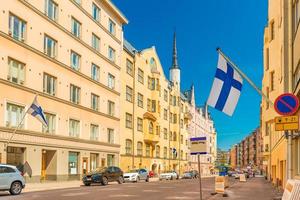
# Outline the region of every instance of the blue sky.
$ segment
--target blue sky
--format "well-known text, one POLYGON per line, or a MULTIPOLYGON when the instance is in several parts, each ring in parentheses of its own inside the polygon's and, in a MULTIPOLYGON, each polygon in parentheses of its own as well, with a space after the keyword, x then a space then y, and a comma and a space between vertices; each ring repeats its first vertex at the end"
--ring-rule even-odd
MULTIPOLYGON (((176 26, 178 55, 182 75, 181 80, 181 86, 182 90, 188 89, 192 83, 194 83, 196 92, 196 101, 198 105, 203 105, 208 98, 216 68, 218 56, 216 52, 216 47, 221 47, 224 52, 261 88, 262 71, 263 63, 262 57, 263 49, 263 32, 267 19, 267 0, 253 0, 249 1, 233 0, 211 0, 207 1, 197 0, 153 0, 149 1, 133 0, 112 0, 129 20, 129 24, 124 27, 125 34, 125 38, 135 46, 139 50, 153 46, 155 46, 166 74, 168 76, 168 70, 171 64, 172 46, 173 30, 176 26)), ((233 116, 229 117, 220 112, 210 108, 218 133, 218 147, 225 149, 238 142, 245 136, 252 132, 259 124, 259 107, 261 98, 251 86, 244 81, 243 90, 237 107, 233 116)))

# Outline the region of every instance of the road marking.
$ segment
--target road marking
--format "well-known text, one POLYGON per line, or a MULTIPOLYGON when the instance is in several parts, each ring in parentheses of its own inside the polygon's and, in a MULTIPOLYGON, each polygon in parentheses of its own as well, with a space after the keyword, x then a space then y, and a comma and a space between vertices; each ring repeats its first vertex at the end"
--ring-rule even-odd
POLYGON ((153 190, 149 189, 151 190, 143 190, 143 192, 158 192, 158 190, 153 190))
POLYGON ((159 188, 166 189, 171 189, 175 187, 166 186, 163 186, 159 188))
POLYGON ((184 194, 199 194, 199 192, 195 192, 191 191, 192 192, 181 192, 184 194))
POLYGON ((78 196, 82 195, 91 194, 88 192, 83 192, 79 193, 70 193, 62 194, 61 196, 71 197, 72 196, 78 196))
MULTIPOLYGON (((171 196, 173 197, 167 197, 164 199, 169 199, 182 200, 197 199, 193 197, 176 196, 171 196)), ((198 197, 197 198, 198 200, 198 197)))
POLYGON ((125 195, 120 194, 118 195, 110 195, 109 197, 115 198, 124 197, 135 197, 138 195, 131 195, 123 194, 125 195))

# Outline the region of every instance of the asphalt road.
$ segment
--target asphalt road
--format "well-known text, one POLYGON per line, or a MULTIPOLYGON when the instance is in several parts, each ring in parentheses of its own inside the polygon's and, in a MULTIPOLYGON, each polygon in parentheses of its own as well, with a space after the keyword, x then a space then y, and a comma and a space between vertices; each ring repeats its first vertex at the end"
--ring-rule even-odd
MULTIPOLYGON (((166 181, 152 182, 126 183, 121 185, 112 183, 106 186, 94 185, 88 187, 84 186, 77 188, 61 189, 57 190, 53 190, 38 192, 33 192, 23 193, 18 196, 11 196, 7 193, 0 192, 0 200, 98 200, 102 199, 109 200, 116 200, 120 199, 125 200, 129 199, 132 200, 179 200, 187 200, 200 199, 199 194, 199 179, 194 179, 192 180, 180 180, 166 181)), ((202 178, 203 199, 208 199, 211 197, 211 193, 214 192, 214 178, 202 178)))

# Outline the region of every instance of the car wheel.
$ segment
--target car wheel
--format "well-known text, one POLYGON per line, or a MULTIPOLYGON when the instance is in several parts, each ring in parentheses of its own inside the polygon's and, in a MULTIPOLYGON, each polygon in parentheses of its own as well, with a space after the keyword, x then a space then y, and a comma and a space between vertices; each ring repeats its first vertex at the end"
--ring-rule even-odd
POLYGON ((171 180, 173 180, 174 179, 172 175, 170 179, 171 180))
POLYGON ((108 180, 105 176, 104 178, 103 176, 101 184, 105 186, 106 185, 108 184, 108 180))
POLYGON ((90 186, 92 184, 90 183, 84 183, 85 186, 90 186))
POLYGON ((118 183, 121 184, 125 181, 124 180, 122 176, 120 176, 118 180, 118 183))
POLYGON ((140 177, 138 176, 136 180, 136 183, 140 181, 140 177))
POLYGON ((11 185, 11 187, 9 191, 11 195, 19 195, 20 194, 22 190, 22 186, 20 182, 16 181, 15 183, 14 181, 11 185))
MULTIPOLYGON (((148 182, 149 182, 149 177, 148 175, 145 181, 148 182)), ((161 180, 161 179, 160 178, 160 180, 161 180)))

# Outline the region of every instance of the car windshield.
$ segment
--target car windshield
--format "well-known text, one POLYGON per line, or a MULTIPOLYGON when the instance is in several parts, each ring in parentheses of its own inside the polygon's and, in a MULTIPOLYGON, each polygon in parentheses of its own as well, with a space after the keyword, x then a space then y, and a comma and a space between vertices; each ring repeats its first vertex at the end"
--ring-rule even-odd
POLYGON ((192 172, 187 171, 183 173, 185 173, 188 174, 192 172))
POLYGON ((128 173, 136 173, 140 170, 137 169, 133 169, 135 170, 129 170, 128 173))
POLYGON ((107 169, 107 167, 99 167, 101 168, 97 168, 92 171, 93 172, 105 172, 107 169))

